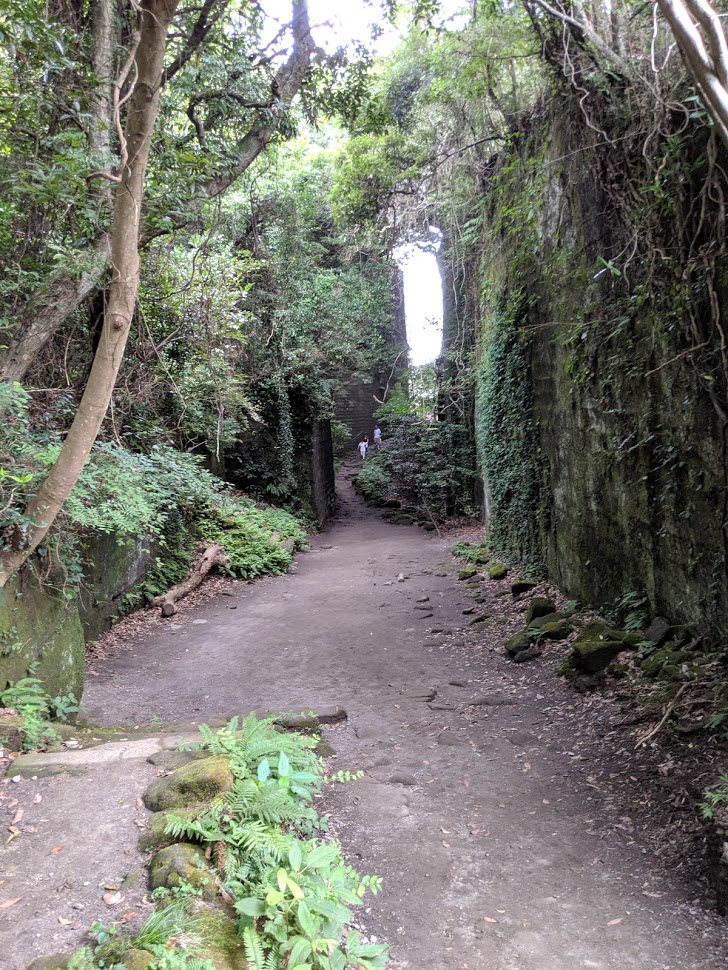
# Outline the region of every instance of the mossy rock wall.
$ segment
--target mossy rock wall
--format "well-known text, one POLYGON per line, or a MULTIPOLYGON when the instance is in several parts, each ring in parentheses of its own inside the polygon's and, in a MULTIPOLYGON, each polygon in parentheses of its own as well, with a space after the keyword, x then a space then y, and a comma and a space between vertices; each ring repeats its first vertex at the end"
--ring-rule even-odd
POLYGON ((55 575, 42 583, 33 560, 0 591, 0 690, 28 674, 29 665, 38 663, 35 673, 51 696, 72 692, 79 700, 83 690, 85 671, 85 644, 93 641, 111 625, 111 617, 118 612, 121 598, 144 579, 151 559, 147 542, 120 543, 114 535, 95 535, 84 544, 84 583, 79 597, 63 589, 63 577, 55 575))
MULTIPOLYGON (((505 153, 482 201, 483 233, 479 252, 472 255, 463 306, 476 279, 480 287, 478 312, 473 314, 473 341, 479 357, 480 386, 476 401, 479 459, 490 503, 492 546, 499 555, 543 563, 549 576, 570 596, 600 606, 630 591, 646 591, 651 609, 714 636, 728 613, 728 564, 726 560, 726 447, 720 419, 684 341, 685 320, 675 282, 659 260, 651 266, 635 261, 626 274, 610 261, 625 250, 628 232, 620 223, 600 178, 601 161, 590 153, 594 133, 573 117, 543 115, 516 147, 505 153), (516 362, 504 373, 503 362, 516 362)), ((723 317, 728 311, 728 298, 723 294, 723 317)))
POLYGON ((85 542, 83 551, 84 567, 84 580, 79 597, 79 613, 87 642, 93 642, 101 633, 110 628, 112 617, 117 614, 123 597, 145 578, 153 557, 149 542, 142 541, 121 542, 114 534, 97 534, 85 542))
POLYGON ((76 599, 66 599, 62 593, 42 584, 30 569, 26 568, 21 575, 14 576, 0 594, 0 690, 27 675, 29 664, 37 664, 35 675, 42 680, 47 691, 53 696, 71 691, 79 698, 83 690, 85 662, 85 640, 76 599))

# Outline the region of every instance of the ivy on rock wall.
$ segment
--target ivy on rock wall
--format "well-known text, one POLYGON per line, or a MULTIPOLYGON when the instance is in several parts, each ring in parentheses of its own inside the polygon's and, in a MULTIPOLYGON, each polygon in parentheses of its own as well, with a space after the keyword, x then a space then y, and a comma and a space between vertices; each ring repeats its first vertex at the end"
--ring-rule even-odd
POLYGON ((483 308, 483 331, 476 394, 476 436, 479 464, 485 482, 488 519, 488 541, 491 548, 505 561, 520 562, 527 573, 541 575, 545 569, 543 545, 548 499, 544 478, 545 466, 540 449, 538 428, 534 420, 530 367, 530 348, 523 328, 526 311, 524 294, 515 294, 505 311, 497 300, 483 308))

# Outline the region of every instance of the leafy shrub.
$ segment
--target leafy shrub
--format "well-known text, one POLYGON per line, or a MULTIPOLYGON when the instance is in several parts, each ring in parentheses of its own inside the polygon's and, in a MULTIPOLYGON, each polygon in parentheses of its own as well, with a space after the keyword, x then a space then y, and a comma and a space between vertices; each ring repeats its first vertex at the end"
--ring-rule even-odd
POLYGON ((241 732, 236 718, 217 734, 201 725, 203 743, 212 753, 229 755, 234 784, 232 791, 225 793, 192 819, 170 818, 167 834, 199 841, 214 860, 240 917, 239 927, 249 965, 255 970, 305 966, 317 970, 342 970, 353 966, 373 970, 385 966, 388 947, 362 943, 359 933, 344 933, 352 914, 350 907, 360 905, 367 890, 377 893, 382 885, 378 876, 361 876, 343 861, 338 845, 311 836, 322 825, 312 800, 324 781, 320 761, 312 751, 316 738, 278 733, 272 720, 258 720, 252 715, 244 720, 241 732))
POLYGON ((241 578, 252 578, 264 574, 280 574, 287 570, 292 560, 292 553, 304 544, 306 536, 298 520, 291 514, 282 510, 258 505, 247 499, 228 499, 210 508, 209 513, 197 523, 197 533, 207 541, 221 543, 228 557, 228 563, 222 570, 230 575, 241 578), (284 541, 288 543, 289 551, 281 546, 284 541))
POLYGON ((357 480, 357 486, 365 497, 378 503, 394 499, 425 513, 428 517, 443 521, 447 516, 470 512, 470 482, 474 474, 469 461, 470 452, 465 429, 458 425, 421 418, 411 414, 389 414, 387 445, 379 455, 366 460, 357 480))
POLYGON ((392 481, 385 465, 385 455, 381 453, 371 457, 364 462, 356 478, 356 488, 367 501, 373 504, 383 504, 392 497, 393 491, 392 481))

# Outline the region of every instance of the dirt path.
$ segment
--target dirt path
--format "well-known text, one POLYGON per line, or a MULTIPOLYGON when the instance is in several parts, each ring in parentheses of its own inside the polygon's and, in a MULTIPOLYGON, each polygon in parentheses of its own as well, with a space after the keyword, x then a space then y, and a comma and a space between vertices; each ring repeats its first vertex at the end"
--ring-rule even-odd
MULTIPOLYGON (((328 796, 335 824, 351 860, 362 870, 385 876, 384 892, 370 903, 364 918, 370 933, 393 942, 393 967, 411 970, 707 970, 726 965, 725 925, 690 900, 698 893, 667 871, 639 835, 639 816, 611 820, 615 807, 598 790, 575 751, 566 709, 581 702, 543 664, 517 667, 486 647, 463 612, 474 604, 456 578, 448 542, 410 527, 390 526, 358 503, 346 472, 342 479, 343 512, 334 527, 314 540, 311 551, 300 556, 297 574, 238 587, 97 664, 84 698, 89 719, 101 724, 207 720, 245 710, 301 710, 341 704, 349 720, 326 731, 337 753, 332 768, 364 768, 367 777, 355 786, 340 786, 328 796)), ((490 582, 486 593, 494 597, 499 587, 490 582)))

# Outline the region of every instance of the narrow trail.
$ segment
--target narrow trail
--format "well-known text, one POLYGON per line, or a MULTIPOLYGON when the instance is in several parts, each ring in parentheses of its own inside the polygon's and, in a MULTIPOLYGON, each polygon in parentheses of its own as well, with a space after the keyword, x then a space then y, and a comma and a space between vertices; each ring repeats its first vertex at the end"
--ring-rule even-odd
MULTIPOLYGON (((244 584, 97 663, 84 698, 88 718, 98 724, 205 721, 246 710, 302 710, 342 704, 349 719, 325 731, 336 752, 331 768, 365 769, 363 781, 330 789, 326 800, 347 855, 360 870, 384 875, 384 891, 369 902, 362 918, 370 934, 391 941, 395 970, 710 970, 727 964, 726 926, 691 900, 690 891, 640 844, 639 837, 599 826, 604 804, 573 764, 568 726, 553 713, 553 692, 569 693, 543 665, 509 665, 499 649, 482 651, 463 611, 472 606, 449 554, 450 542, 411 527, 389 525, 359 502, 350 484, 356 468, 346 466, 340 480, 341 513, 333 527, 313 540, 311 551, 299 556, 297 571, 285 577, 244 584)), ((485 586, 495 598, 496 583, 485 586)))

